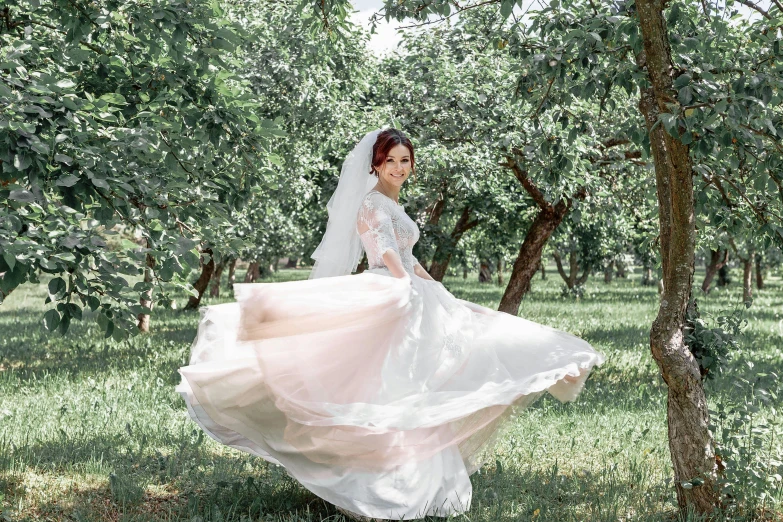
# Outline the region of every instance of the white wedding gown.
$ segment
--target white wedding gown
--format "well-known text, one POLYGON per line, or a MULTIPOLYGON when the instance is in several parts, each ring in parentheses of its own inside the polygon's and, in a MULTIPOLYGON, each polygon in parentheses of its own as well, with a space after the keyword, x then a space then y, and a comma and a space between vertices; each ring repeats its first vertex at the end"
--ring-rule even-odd
POLYGON ((563 402, 575 399, 592 367, 603 362, 603 356, 579 337, 455 298, 439 283, 414 276, 412 248, 420 235, 417 226, 393 200, 374 190, 365 197, 356 224, 369 229, 360 236, 371 267, 361 274, 282 283, 234 285, 236 302, 203 307, 189 365, 179 369, 183 379, 177 389, 186 401, 190 415, 214 440, 284 466, 304 487, 337 506, 365 516, 397 520, 464 512, 470 507, 472 491, 469 475, 479 468, 512 408, 527 406, 546 391, 563 402), (384 266, 382 256, 389 248, 398 252, 412 280, 394 278, 384 266))

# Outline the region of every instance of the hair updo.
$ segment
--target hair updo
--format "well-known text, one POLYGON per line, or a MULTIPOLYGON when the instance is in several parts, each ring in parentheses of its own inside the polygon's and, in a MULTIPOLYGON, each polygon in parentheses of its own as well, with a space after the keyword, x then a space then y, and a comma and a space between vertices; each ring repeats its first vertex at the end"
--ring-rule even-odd
POLYGON ((409 149, 410 154, 411 168, 415 163, 413 146, 409 138, 402 131, 392 128, 388 128, 379 133, 373 146, 372 153, 371 169, 369 174, 373 174, 378 178, 378 171, 375 167, 382 165, 386 160, 391 149, 398 145, 402 145, 409 149))

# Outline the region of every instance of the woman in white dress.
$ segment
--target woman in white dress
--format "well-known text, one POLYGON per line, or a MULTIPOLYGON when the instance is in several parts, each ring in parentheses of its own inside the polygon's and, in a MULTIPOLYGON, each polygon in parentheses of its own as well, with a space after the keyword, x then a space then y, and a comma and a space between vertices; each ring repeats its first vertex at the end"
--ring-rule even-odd
POLYGON ((369 132, 345 160, 337 188, 328 205, 329 221, 324 238, 312 257, 316 260, 310 280, 268 284, 234 284, 236 302, 202 307, 197 336, 192 345, 190 364, 180 369, 182 380, 177 389, 186 401, 190 415, 214 440, 281 465, 308 490, 355 516, 395 520, 448 515, 469 510, 472 494, 469 476, 480 467, 512 409, 527 406, 546 391, 563 402, 575 399, 593 366, 602 363, 604 357, 579 337, 459 299, 430 277, 411 253, 420 231, 398 202, 399 192, 414 165, 414 150, 408 138, 395 128, 369 132), (370 269, 352 276, 363 250, 367 253, 370 269))

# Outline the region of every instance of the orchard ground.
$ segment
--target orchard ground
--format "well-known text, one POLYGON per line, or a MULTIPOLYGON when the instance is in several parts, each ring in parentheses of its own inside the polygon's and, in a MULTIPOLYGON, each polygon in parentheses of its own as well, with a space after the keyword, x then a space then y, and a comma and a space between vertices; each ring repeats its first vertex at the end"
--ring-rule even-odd
MULTIPOLYGON (((174 389, 179 380, 177 368, 186 364, 199 313, 157 309, 152 319, 152 332, 121 343, 103 339, 97 325, 89 320, 74 323, 64 338, 45 332, 41 321, 47 281, 38 286, 24 286, 10 294, 0 315, 0 521, 76 520, 259 521, 295 522, 344 520, 341 514, 293 481, 281 468, 212 441, 188 417, 185 405, 174 389)), ((678 518, 666 434, 666 391, 649 351, 648 332, 658 306, 657 288, 640 286, 638 272, 605 285, 598 276, 589 279, 583 299, 560 298, 562 281, 552 269, 545 281, 536 276, 532 292, 522 301, 520 316, 582 336, 608 357, 606 363, 594 372, 577 402, 564 405, 547 396, 520 414, 504 433, 495 455, 473 478, 474 496, 471 510, 455 520, 474 521, 658 521, 678 518)), ((772 372, 783 376, 783 280, 771 276, 746 315, 749 324, 740 339, 740 348, 724 374, 706 385, 710 404, 737 396, 740 378, 756 380, 760 367, 768 375, 760 379, 776 388, 772 372)), ((503 287, 477 283, 475 273, 468 278, 446 278, 445 285, 457 296, 496 309, 503 287)), ((736 283, 700 299, 701 310, 706 317, 738 307, 742 291, 736 283)), ((766 502, 768 519, 783 520, 780 481, 766 502)), ((307 270, 282 270, 271 277, 274 282, 307 278, 307 270)), ((760 409, 756 422, 775 422, 772 407, 781 408, 779 397, 760 409)), ((782 427, 779 419, 769 452, 779 452, 782 427)), ((232 299, 204 300, 205 305, 232 299)))

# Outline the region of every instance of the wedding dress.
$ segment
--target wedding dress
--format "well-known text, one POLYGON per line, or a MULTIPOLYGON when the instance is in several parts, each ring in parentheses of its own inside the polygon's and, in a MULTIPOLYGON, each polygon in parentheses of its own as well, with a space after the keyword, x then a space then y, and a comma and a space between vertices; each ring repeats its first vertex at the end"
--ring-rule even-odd
POLYGON ((202 307, 198 331, 192 346, 190 364, 179 370, 183 378, 177 390, 186 401, 190 415, 214 440, 281 465, 308 490, 339 507, 364 516, 398 520, 465 512, 470 507, 472 491, 469 476, 480 467, 513 409, 528 406, 545 391, 564 402, 576 398, 591 368, 604 360, 587 342, 570 334, 455 298, 442 284, 415 276, 412 249, 419 237, 418 227, 399 204, 376 190, 368 192, 357 215, 357 228, 370 265, 362 274, 271 284, 234 284, 235 302, 202 307), (390 249, 397 252, 410 279, 392 277, 381 256, 390 249))

